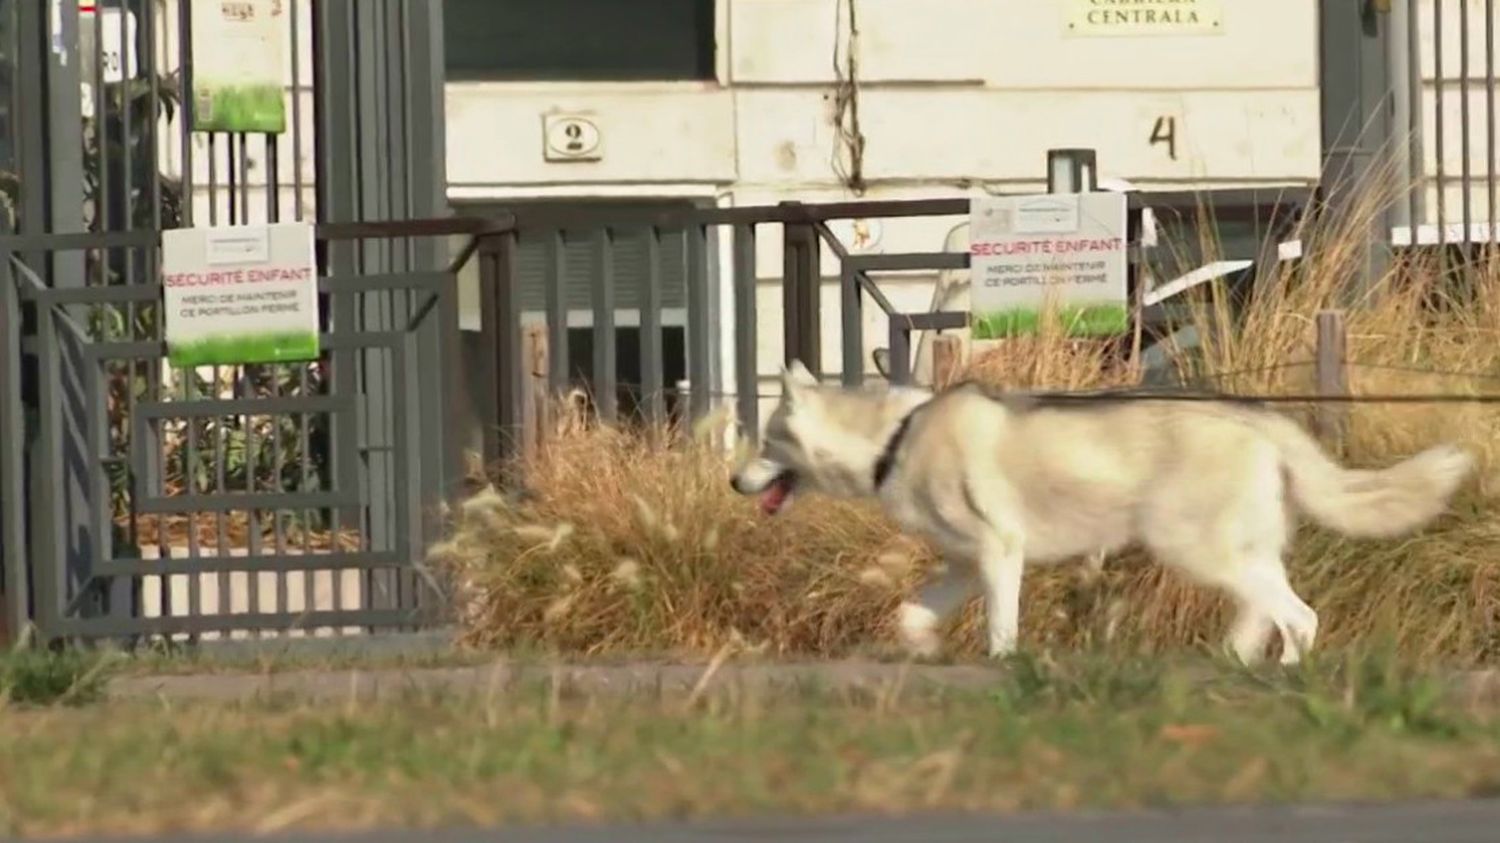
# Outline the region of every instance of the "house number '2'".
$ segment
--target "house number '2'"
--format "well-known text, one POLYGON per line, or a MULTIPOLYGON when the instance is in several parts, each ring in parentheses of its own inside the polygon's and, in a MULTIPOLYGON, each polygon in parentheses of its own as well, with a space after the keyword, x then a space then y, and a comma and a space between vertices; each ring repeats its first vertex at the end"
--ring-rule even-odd
POLYGON ((1166 144, 1168 157, 1173 161, 1177 161, 1177 145, 1176 122, 1175 116, 1159 116, 1156 120, 1148 142, 1152 145, 1166 144))

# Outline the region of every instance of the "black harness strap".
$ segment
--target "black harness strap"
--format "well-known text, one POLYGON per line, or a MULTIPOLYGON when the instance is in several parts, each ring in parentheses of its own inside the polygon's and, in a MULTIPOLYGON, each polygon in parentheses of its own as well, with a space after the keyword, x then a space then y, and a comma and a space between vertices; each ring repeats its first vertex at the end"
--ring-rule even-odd
POLYGON ((898 426, 886 443, 874 466, 873 480, 875 491, 879 490, 893 469, 898 451, 910 426, 912 419, 920 407, 907 413, 901 420, 898 426))

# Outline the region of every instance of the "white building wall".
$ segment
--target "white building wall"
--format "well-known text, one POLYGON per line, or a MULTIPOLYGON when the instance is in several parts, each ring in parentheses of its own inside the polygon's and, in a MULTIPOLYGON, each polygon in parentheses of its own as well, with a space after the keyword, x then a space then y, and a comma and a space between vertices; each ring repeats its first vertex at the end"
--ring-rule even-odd
MULTIPOLYGON (((695 197, 729 205, 856 199, 833 163, 849 164, 834 123, 838 59, 855 54, 865 190, 859 197, 873 199, 948 197, 1040 188, 1048 148, 1080 146, 1098 149, 1101 176, 1161 189, 1314 182, 1319 168, 1316 4, 1303 0, 1197 0, 1223 16, 1218 34, 1103 37, 1070 37, 1064 21, 1080 0, 717 0, 717 79, 703 82, 623 83, 449 83, 447 97, 449 193, 452 200, 527 197, 695 197), (587 113, 601 130, 602 154, 598 161, 561 163, 544 160, 542 120, 548 112, 587 113), (1175 125, 1176 156, 1151 138, 1159 123, 1175 125), (860 33, 850 38, 851 4, 860 33)), ((769 379, 782 359, 780 228, 764 225, 759 232, 759 370, 769 379)), ((873 251, 935 251, 965 247, 963 217, 888 220, 874 227, 873 251)), ((287 96, 302 115, 303 203, 307 217, 315 214, 310 3, 301 3, 300 79, 287 67, 287 96)), ((840 367, 836 260, 825 249, 824 370, 833 374, 840 367)), ((917 273, 882 283, 897 306, 925 310, 931 298, 933 275, 917 273)), ((727 236, 722 238, 720 299, 726 310, 720 350, 726 389, 734 390, 727 236)), ((265 149, 259 136, 248 144, 250 219, 265 219, 265 149)), ((193 135, 194 209, 200 222, 208 219, 207 137, 193 135)), ((171 27, 178 0, 160 0, 162 69, 177 65, 171 27)), ((885 318, 866 313, 868 349, 885 344, 885 318)), ((292 136, 277 139, 284 180, 293 164, 292 136)), ((180 171, 180 151, 168 143, 166 170, 180 171)), ((478 304, 471 275, 462 296, 468 312, 478 304)), ((281 190, 283 219, 292 217, 293 191, 281 190)), ((221 182, 219 218, 226 220, 221 182)))
MULTIPOLYGON (((639 83, 450 83, 448 87, 448 168, 452 198, 635 196, 712 196, 728 206, 855 198, 833 164, 843 160, 834 119, 837 59, 855 50, 860 129, 866 138, 863 170, 869 199, 948 197, 1041 188, 1047 149, 1090 146, 1098 151, 1101 176, 1157 188, 1314 183, 1319 171, 1317 5, 1306 0, 1223 0, 1198 4, 1222 10, 1219 34, 1071 38, 1064 24, 1073 0, 718 0, 718 79, 707 82, 639 83), (601 131, 600 160, 560 163, 544 161, 542 119, 550 111, 587 113, 601 131), (1177 157, 1151 138, 1159 123, 1176 123, 1177 157), (851 1, 860 33, 850 38, 851 1)), ((759 367, 763 382, 774 376, 782 359, 780 227, 762 226, 758 240, 759 367)), ((872 251, 937 251, 965 247, 963 218, 885 220, 872 251)), ((831 277, 824 290, 824 370, 837 373, 840 365, 837 285, 831 277)), ((882 283, 897 306, 927 309, 934 275, 915 274, 882 283)), ((866 350, 885 344, 886 320, 866 314, 866 350)), ((721 335, 722 372, 733 377, 732 332, 721 335)), ((837 263, 825 250, 824 271, 836 277, 837 263)))

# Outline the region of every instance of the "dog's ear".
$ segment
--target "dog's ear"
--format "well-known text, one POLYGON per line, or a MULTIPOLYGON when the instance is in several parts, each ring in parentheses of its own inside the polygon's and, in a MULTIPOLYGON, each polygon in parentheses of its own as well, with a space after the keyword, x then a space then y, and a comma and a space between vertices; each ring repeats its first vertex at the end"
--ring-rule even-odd
POLYGON ((808 390, 818 385, 818 380, 805 366, 800 360, 795 359, 784 368, 782 377, 784 394, 787 398, 794 401, 808 390))

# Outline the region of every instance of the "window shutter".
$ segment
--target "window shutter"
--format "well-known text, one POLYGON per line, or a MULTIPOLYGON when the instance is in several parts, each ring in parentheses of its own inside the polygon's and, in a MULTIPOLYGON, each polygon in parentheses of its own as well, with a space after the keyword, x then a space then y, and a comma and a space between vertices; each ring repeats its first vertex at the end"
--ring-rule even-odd
MULTIPOLYGON (((631 227, 613 230, 613 274, 615 286, 615 307, 620 310, 638 310, 650 269, 647 261, 649 228, 631 227)), ((563 233, 565 272, 563 301, 569 311, 592 312, 592 285, 599 268, 598 233, 592 230, 570 230, 563 233)), ((523 310, 537 312, 546 311, 546 285, 552 280, 552 232, 526 232, 518 242, 517 265, 523 310)), ((662 230, 659 252, 662 308, 684 308, 686 301, 685 243, 683 230, 662 230)))

